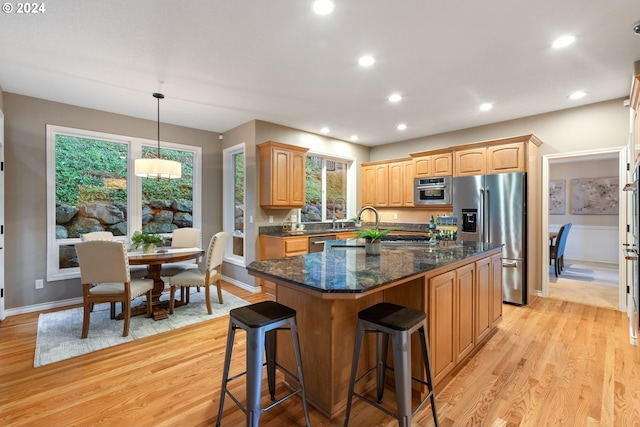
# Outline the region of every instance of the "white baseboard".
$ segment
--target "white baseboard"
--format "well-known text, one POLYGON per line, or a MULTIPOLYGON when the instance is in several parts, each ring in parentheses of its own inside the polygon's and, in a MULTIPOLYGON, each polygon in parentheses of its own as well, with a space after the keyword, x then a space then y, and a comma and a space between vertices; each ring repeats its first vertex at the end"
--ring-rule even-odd
POLYGON ((79 304, 83 303, 83 297, 79 297, 75 298, 56 301, 45 303, 37 304, 14 308, 4 310, 7 317, 15 315, 24 314, 33 312, 37 312, 79 304))
MULTIPOLYGON (((6 317, 22 314, 45 311, 47 310, 65 307, 84 303, 82 297, 75 298, 44 303, 31 305, 9 309, 5 309, 5 313, 6 317)), ((223 275, 222 279, 226 282, 245 290, 253 293, 257 293, 261 292, 261 288, 252 286, 223 275)))

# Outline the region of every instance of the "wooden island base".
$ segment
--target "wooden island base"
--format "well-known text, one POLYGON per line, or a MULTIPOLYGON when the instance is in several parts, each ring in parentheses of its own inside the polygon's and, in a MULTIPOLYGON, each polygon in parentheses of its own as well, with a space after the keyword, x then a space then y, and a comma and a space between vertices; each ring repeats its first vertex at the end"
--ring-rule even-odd
MULTIPOLYGON (((276 300, 296 310, 299 331, 307 398, 309 402, 329 418, 333 418, 345 409, 357 323, 357 312, 380 302, 385 301, 425 311, 427 315, 429 340, 434 381, 437 390, 441 389, 451 377, 493 334, 502 316, 502 256, 499 248, 378 288, 368 293, 324 293, 276 280, 276 300)), ((367 334, 365 340, 359 366, 359 376, 375 364, 375 335, 367 334)), ((284 337, 278 340, 278 362, 292 372, 296 372, 291 340, 284 337)), ((425 379, 422 370, 418 335, 412 336, 412 369, 414 377, 425 379)), ((424 397, 426 387, 414 382, 413 389, 424 397)))

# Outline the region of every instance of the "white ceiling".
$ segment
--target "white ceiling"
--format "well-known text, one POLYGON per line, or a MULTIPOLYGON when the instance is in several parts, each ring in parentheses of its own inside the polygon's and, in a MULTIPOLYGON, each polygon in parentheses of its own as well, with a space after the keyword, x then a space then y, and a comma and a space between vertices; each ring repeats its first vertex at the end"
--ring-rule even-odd
POLYGON ((628 96, 634 61, 640 60, 640 35, 635 35, 631 26, 640 20, 640 0, 490 0, 486 1, 384 0, 336 0, 335 13, 322 17, 312 13, 309 0, 197 0, 188 2, 164 0, 109 1, 59 0, 45 2, 45 13, 32 14, 3 13, 0 22, 0 84, 4 91, 142 118, 156 120, 157 104, 151 93, 159 91, 167 96, 160 104, 162 122, 223 133, 254 118, 317 133, 327 125, 333 138, 348 140, 352 134, 360 135, 358 143, 371 146, 507 120, 628 96), (558 51, 549 47, 554 38, 568 33, 577 36, 575 44, 558 51), (375 55, 377 62, 370 68, 359 67, 357 60, 363 54, 375 55), (566 97, 577 89, 588 93, 581 101, 571 101, 566 97), (405 97, 398 105, 386 100, 393 91, 405 97), (496 103, 492 111, 479 112, 478 105, 484 102, 496 103), (400 121, 409 125, 403 132, 395 129, 400 121))

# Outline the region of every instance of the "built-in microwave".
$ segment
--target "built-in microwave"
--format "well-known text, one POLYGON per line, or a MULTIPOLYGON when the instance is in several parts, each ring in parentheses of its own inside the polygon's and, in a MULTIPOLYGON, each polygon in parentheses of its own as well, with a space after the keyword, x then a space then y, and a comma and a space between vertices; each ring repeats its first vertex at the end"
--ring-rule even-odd
POLYGON ((423 205, 450 205, 452 202, 452 176, 447 176, 445 177, 421 178, 416 178, 414 181, 414 205, 418 206, 423 205))

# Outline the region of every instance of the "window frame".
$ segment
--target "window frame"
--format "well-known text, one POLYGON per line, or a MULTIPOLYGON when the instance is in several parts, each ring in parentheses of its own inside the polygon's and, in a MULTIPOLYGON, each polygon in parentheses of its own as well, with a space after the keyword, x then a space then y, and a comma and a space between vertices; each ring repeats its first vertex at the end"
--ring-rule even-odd
POLYGON ((223 149, 223 189, 222 204, 223 230, 228 233, 229 237, 226 243, 224 261, 242 267, 246 267, 247 239, 247 217, 246 213, 247 199, 246 200, 247 190, 246 145, 245 142, 223 149), (233 240, 235 229, 235 196, 234 192, 235 186, 235 168, 234 155, 241 153, 244 155, 245 167, 244 180, 243 185, 245 193, 243 208, 245 214, 243 218, 244 223, 243 228, 245 231, 243 234, 243 256, 237 255, 233 253, 233 240))
MULTIPOLYGON (((56 135, 61 135, 126 144, 128 148, 127 189, 127 236, 118 236, 114 239, 129 243, 134 231, 142 228, 142 178, 135 175, 134 170, 134 163, 136 159, 141 158, 142 147, 157 147, 159 141, 56 125, 46 124, 46 156, 47 230, 47 282, 80 278, 80 268, 74 267, 61 269, 59 265, 60 247, 80 242, 80 238, 56 239, 56 135)), ((184 151, 193 153, 193 228, 201 228, 202 217, 201 210, 202 203, 201 192, 201 171, 202 147, 160 141, 160 148, 184 151)))

